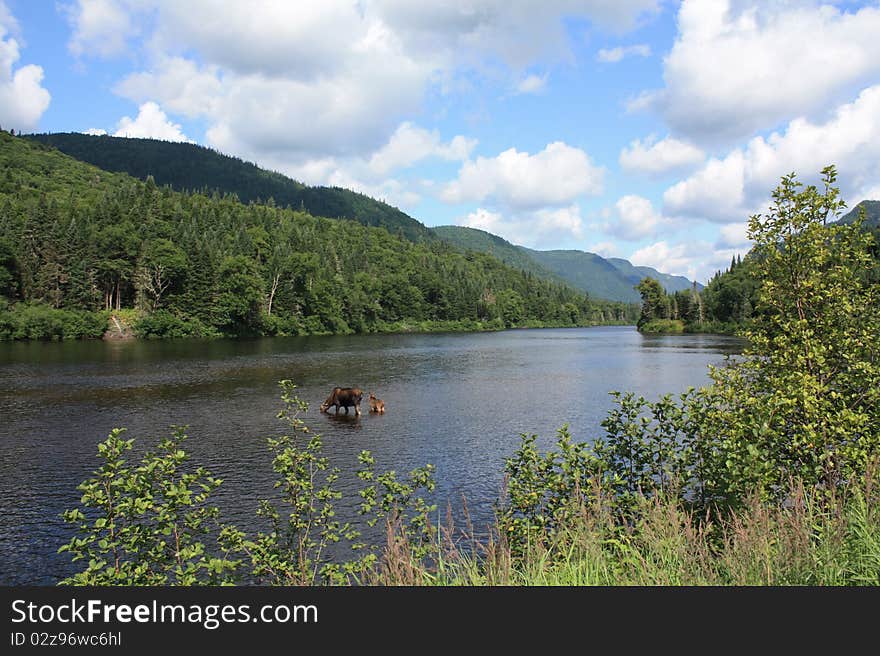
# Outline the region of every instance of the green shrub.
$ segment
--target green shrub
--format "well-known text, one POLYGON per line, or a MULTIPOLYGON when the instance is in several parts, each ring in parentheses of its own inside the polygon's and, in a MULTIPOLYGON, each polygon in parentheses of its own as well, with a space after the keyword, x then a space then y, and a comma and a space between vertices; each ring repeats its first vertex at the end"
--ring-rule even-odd
POLYGON ((177 316, 166 310, 159 310, 151 314, 143 315, 133 323, 134 332, 138 337, 150 339, 157 338, 181 338, 214 336, 217 332, 207 329, 197 318, 185 319, 177 316))
POLYGON ((100 313, 59 309, 42 304, 18 303, 0 311, 0 340, 60 340, 67 339, 100 338, 107 327, 106 318, 100 313))
POLYGON ((684 332, 685 328, 684 322, 680 320, 666 319, 651 319, 638 328, 641 332, 649 334, 679 334, 684 332))

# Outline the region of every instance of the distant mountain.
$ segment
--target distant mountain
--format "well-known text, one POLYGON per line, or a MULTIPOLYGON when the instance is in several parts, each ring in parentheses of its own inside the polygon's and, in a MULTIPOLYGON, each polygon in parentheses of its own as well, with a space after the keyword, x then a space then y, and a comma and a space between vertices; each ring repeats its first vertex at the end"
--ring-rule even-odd
POLYGON ((433 232, 443 240, 462 250, 471 250, 490 254, 508 265, 544 278, 550 279, 561 280, 558 276, 537 262, 524 248, 517 246, 494 234, 478 229, 460 226, 448 225, 431 228, 433 232))
MULTIPOLYGON (((646 277, 651 277, 659 281, 664 288, 669 293, 673 293, 677 291, 684 291, 692 288, 693 282, 685 277, 662 273, 651 267, 645 266, 636 266, 632 264, 627 260, 620 258, 608 258, 607 260, 631 280, 635 280, 635 284, 646 277)), ((704 285, 697 283, 698 289, 702 289, 704 285)))
POLYGON ((578 288, 583 289, 593 296, 613 300, 628 302, 640 302, 640 295, 634 289, 635 282, 622 274, 619 269, 597 254, 576 250, 560 250, 540 251, 520 247, 541 265, 578 288))
POLYGON ((861 208, 864 208, 866 215, 864 226, 876 228, 880 227, 880 201, 874 200, 864 200, 855 207, 840 219, 838 223, 849 224, 854 222, 858 216, 861 208))
POLYGON ((618 258, 606 259, 592 253, 575 250, 539 251, 512 244, 500 237, 481 230, 458 226, 439 226, 432 229, 437 236, 461 249, 489 253, 509 265, 547 279, 557 281, 561 280, 589 293, 592 297, 632 303, 639 302, 640 297, 633 287, 643 278, 649 276, 656 278, 670 292, 691 288, 693 282, 683 277, 661 273, 650 267, 636 267, 626 260, 618 258))
POLYGON ((235 194, 242 203, 272 200, 277 206, 304 210, 316 216, 353 219, 365 225, 384 227, 390 232, 415 242, 435 240, 433 233, 423 224, 396 208, 360 193, 336 187, 307 186, 278 173, 261 169, 254 164, 198 145, 149 139, 86 135, 79 133, 26 134, 28 139, 49 145, 70 156, 108 171, 121 172, 142 180, 151 175, 159 186, 167 185, 178 191, 214 190, 235 194))

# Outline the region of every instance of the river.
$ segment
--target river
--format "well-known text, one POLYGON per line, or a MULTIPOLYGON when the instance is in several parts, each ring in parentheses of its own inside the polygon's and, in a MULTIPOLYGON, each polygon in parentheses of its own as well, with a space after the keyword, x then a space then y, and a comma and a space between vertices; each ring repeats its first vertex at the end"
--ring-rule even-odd
POLYGON ((359 483, 354 475, 360 450, 372 450, 379 468, 404 473, 427 462, 436 466, 437 489, 433 498, 444 516, 447 500, 459 511, 463 495, 475 526, 488 524, 501 485, 503 462, 516 449, 520 433, 537 434, 541 448, 552 446, 556 430, 567 422, 576 440, 591 440, 601 432, 600 422, 612 405, 610 390, 633 391, 651 398, 707 383, 707 367, 742 349, 741 339, 708 335, 643 336, 631 327, 516 330, 493 333, 346 336, 241 340, 36 343, 0 343, 0 584, 51 584, 74 571, 67 555, 55 552, 71 535, 59 514, 79 501, 76 486, 97 466, 96 445, 114 427, 126 427, 140 452, 175 425, 188 425, 187 452, 225 481, 215 497, 224 514, 243 528, 253 529, 257 499, 271 495, 273 475, 265 438, 284 430, 274 414, 280 409, 278 380, 291 378, 311 407, 303 417, 312 430, 323 434, 326 456, 343 471, 338 486, 352 498, 359 483), (365 392, 362 417, 320 414, 317 407, 334 386, 360 386, 365 392), (385 400, 385 415, 368 415, 368 391, 385 400))

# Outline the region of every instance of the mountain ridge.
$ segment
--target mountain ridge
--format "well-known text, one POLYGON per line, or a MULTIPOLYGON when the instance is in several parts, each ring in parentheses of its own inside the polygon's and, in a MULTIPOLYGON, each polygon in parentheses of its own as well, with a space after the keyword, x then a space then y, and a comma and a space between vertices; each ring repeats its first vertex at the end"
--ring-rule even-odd
POLYGON ((866 227, 871 227, 876 228, 880 227, 880 200, 863 200, 838 220, 838 223, 845 224, 853 223, 857 218, 861 209, 865 209, 865 220, 863 224, 866 227))
POLYGON ((598 254, 572 249, 562 249, 541 251, 513 244, 498 236, 480 229, 452 225, 431 228, 440 238, 462 249, 479 251, 491 254, 506 264, 551 280, 565 282, 587 292, 593 297, 622 302, 640 303, 640 295, 634 288, 642 278, 648 276, 656 278, 669 293, 689 289, 694 283, 685 277, 662 273, 650 267, 632 265, 629 261, 621 258, 604 258, 598 254))
POLYGON ((187 192, 210 190, 235 194, 242 203, 273 201, 277 206, 306 211, 314 216, 351 219, 368 226, 382 227, 411 241, 432 241, 436 238, 425 225, 397 208, 358 192, 338 187, 309 186, 277 172, 264 169, 255 164, 198 144, 141 138, 72 133, 45 133, 20 135, 27 139, 50 146, 74 158, 110 172, 125 173, 139 180, 152 176, 158 186, 169 186, 176 191, 187 192))

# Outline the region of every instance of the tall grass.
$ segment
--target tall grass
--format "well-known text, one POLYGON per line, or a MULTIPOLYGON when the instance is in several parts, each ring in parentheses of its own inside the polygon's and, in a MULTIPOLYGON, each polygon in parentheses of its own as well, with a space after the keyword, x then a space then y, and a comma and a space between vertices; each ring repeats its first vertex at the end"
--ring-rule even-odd
POLYGON ((694 514, 677 495, 671 493, 640 501, 635 511, 625 518, 615 514, 599 495, 589 505, 581 503, 566 525, 549 537, 536 530, 523 553, 515 556, 506 543, 499 525, 493 527, 488 541, 476 541, 471 527, 457 531, 449 521, 440 531, 430 559, 416 559, 393 523, 389 523, 381 566, 369 583, 383 585, 436 585, 643 586, 880 585, 880 496, 875 472, 870 472, 863 480, 831 499, 794 482, 785 504, 771 505, 754 496, 741 509, 711 516, 694 514))

